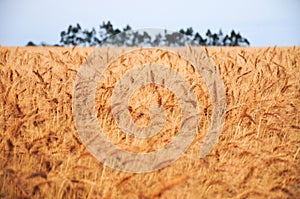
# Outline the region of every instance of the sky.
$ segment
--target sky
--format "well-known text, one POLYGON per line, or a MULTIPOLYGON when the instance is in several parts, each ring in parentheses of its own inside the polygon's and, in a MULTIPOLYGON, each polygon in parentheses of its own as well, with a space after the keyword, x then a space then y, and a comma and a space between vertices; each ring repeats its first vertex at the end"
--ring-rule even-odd
POLYGON ((173 31, 177 31, 182 28, 194 27, 193 29, 203 35, 209 29, 213 32, 218 32, 221 28, 224 34, 228 34, 233 30, 241 33, 241 35, 249 40, 252 46, 300 46, 300 0, 209 0, 205 1, 197 0, 153 0, 149 1, 135 0, 108 0, 104 1, 100 0, 0 0, 0 46, 25 46, 29 40, 35 43, 45 42, 51 44, 55 44, 59 43, 61 31, 66 30, 69 25, 79 23, 82 28, 98 28, 103 21, 111 21, 114 26, 118 28, 122 28, 129 24, 133 29, 150 28, 156 28, 167 29, 173 31))

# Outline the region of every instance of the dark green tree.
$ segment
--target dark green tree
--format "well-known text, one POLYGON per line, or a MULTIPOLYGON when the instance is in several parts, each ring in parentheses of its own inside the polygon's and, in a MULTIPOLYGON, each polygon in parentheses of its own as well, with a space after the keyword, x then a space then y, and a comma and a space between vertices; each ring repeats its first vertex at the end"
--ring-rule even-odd
MULTIPOLYGON (((90 30, 86 29, 82 29, 78 23, 75 25, 69 25, 67 30, 61 31, 59 44, 55 44, 55 46, 128 46, 183 46, 187 44, 210 46, 247 46, 251 43, 239 33, 236 33, 233 29, 229 35, 223 35, 222 29, 217 33, 212 33, 210 29, 208 29, 204 37, 197 32, 195 32, 191 26, 185 30, 180 28, 179 32, 169 32, 167 31, 161 32, 152 37, 147 31, 135 31, 127 24, 122 30, 115 28, 110 21, 108 21, 101 24, 98 31, 94 28, 90 30)), ((36 44, 31 41, 26 46, 35 46, 36 44)), ((49 46, 45 43, 41 43, 40 46, 49 46)))

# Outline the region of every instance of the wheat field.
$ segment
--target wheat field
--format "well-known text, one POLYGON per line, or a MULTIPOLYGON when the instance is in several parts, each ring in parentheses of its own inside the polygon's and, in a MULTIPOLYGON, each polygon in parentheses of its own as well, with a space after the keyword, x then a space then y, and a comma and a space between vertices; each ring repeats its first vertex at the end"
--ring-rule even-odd
MULTIPOLYGON (((162 169, 147 173, 138 174, 118 171, 105 166, 94 157, 90 153, 82 143, 75 126, 72 113, 72 102, 74 83, 77 72, 94 48, 27 47, 0 47, 0 198, 217 198, 296 198, 300 196, 300 47, 270 47, 266 48, 220 47, 210 47, 204 48, 216 64, 225 86, 227 103, 225 123, 218 141, 208 156, 199 160, 200 148, 209 127, 212 103, 201 75, 195 73, 190 65, 185 62, 179 62, 170 54, 157 51, 155 55, 149 52, 148 57, 159 56, 163 64, 169 65, 182 74, 193 87, 197 97, 201 116, 195 138, 191 145, 179 159, 162 169)), ((155 85, 144 86, 133 96, 129 103, 130 114, 137 125, 146 126, 150 123, 149 108, 151 104, 158 103, 166 109, 167 120, 163 130, 148 140, 139 140, 119 130, 112 116, 109 102, 114 86, 127 69, 139 63, 140 56, 136 55, 120 58, 115 62, 111 63, 97 89, 96 102, 97 117, 99 124, 111 142, 125 150, 139 153, 153 151, 162 147, 175 136, 180 118, 180 108, 175 95, 165 88, 155 85), (123 70, 114 70, 114 65, 124 64, 123 70)), ((117 50, 127 50, 104 48, 103 57, 113 57, 117 50)), ((181 49, 174 48, 175 53, 181 49)))

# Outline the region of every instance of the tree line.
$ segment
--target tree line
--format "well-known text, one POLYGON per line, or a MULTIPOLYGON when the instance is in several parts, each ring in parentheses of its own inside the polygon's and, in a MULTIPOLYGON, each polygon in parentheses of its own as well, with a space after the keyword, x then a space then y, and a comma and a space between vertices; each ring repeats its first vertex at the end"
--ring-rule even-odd
POLYGON ((121 29, 115 28, 110 21, 108 21, 101 24, 98 31, 94 28, 90 29, 83 29, 78 23, 75 25, 69 25, 67 29, 60 32, 60 40, 58 44, 47 44, 43 42, 39 44, 29 41, 26 46, 130 46, 179 46, 183 46, 187 44, 193 45, 212 46, 249 46, 250 42, 239 33, 233 30, 228 34, 224 35, 221 29, 218 33, 213 33, 208 29, 205 35, 203 36, 194 31, 192 27, 185 29, 181 29, 177 32, 170 32, 166 30, 159 32, 154 35, 144 30, 134 30, 128 25, 121 29))

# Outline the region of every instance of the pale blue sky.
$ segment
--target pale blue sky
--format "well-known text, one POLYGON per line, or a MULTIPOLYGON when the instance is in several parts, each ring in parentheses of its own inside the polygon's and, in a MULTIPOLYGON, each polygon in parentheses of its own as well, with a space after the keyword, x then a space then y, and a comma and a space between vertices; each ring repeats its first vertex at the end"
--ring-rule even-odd
POLYGON ((80 23, 83 28, 99 27, 97 26, 104 21, 110 20, 116 27, 121 28, 128 24, 135 29, 146 28, 162 28, 176 31, 182 28, 192 27, 203 35, 209 27, 215 33, 221 28, 224 33, 228 33, 233 29, 240 32, 242 35, 250 40, 252 46, 285 46, 300 45, 300 0, 251 0, 247 1, 237 0, 227 0, 223 1, 211 0, 204 1, 190 0, 152 0, 152 1, 132 0, 107 1, 95 0, 0 0, 0 45, 7 46, 25 45, 29 40, 39 43, 43 41, 51 44, 58 43, 60 38, 60 32, 67 29, 69 24, 73 24, 80 23))

